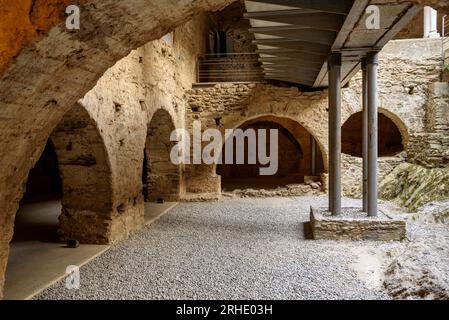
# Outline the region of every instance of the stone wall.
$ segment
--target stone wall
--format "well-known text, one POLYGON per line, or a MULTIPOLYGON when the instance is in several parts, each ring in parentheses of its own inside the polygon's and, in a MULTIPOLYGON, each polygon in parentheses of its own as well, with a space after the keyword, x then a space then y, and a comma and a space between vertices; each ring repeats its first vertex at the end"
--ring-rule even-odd
MULTIPOLYGON (((190 119, 190 115, 184 117, 185 93, 194 78, 192 60, 200 42, 186 36, 185 29, 175 35, 174 49, 159 41, 130 52, 160 37, 206 10, 220 10, 233 1, 227 0, 182 0, 171 2, 160 0, 149 1, 141 0, 132 1, 114 0, 95 1, 91 0, 79 1, 83 11, 82 29, 77 32, 66 30, 64 22, 64 8, 66 1, 39 1, 21 0, 13 3, 0 3, 0 12, 4 18, 0 22, 0 119, 1 125, 0 150, 0 289, 3 283, 10 241, 13 231, 14 219, 29 170, 38 159, 49 137, 68 110, 89 92, 80 102, 97 125, 107 151, 111 171, 112 197, 111 214, 106 219, 117 216, 109 230, 113 236, 107 236, 107 241, 116 241, 137 227, 141 220, 141 172, 147 125, 156 109, 165 108, 171 115, 176 127, 182 127, 185 119, 190 119), (184 48, 193 54, 182 54, 176 48, 184 48), (128 55, 127 59, 117 62, 128 55)), ((405 127, 418 132, 423 128, 421 119, 422 111, 422 89, 438 71, 433 65, 431 45, 426 44, 417 51, 411 42, 401 47, 404 58, 390 52, 395 57, 381 79, 387 80, 381 97, 382 107, 404 120, 405 127), (417 63, 426 57, 431 57, 430 62, 417 63), (398 98, 391 101, 389 95, 398 98), (406 101, 405 106, 398 101, 406 101)), ((282 88, 262 86, 242 99, 251 98, 247 109, 233 106, 236 115, 226 114, 227 124, 240 124, 245 116, 256 117, 261 114, 279 114, 294 118, 310 131, 316 127, 321 127, 315 132, 325 159, 327 142, 325 137, 326 93, 299 93, 296 88, 282 88)), ((191 166, 185 171, 194 172, 189 179, 190 190, 219 190, 219 179, 201 168, 191 166), (195 184, 190 182, 202 175, 195 184)), ((351 110, 345 112, 345 120, 359 105, 360 90, 358 85, 345 90, 345 106, 351 105, 351 110)), ((447 1, 426 0, 421 2, 448 9, 447 1)), ((244 88, 236 86, 235 90, 252 91, 256 88, 244 88)), ((392 51, 390 44, 384 52, 392 51)))
MULTIPOLYGON (((204 50, 205 19, 203 15, 174 30, 174 45, 169 44, 162 40, 151 42, 140 48, 135 50, 127 57, 118 62, 104 74, 97 84, 79 103, 86 110, 99 133, 101 146, 105 149, 110 173, 97 177, 97 182, 109 177, 110 193, 108 201, 104 201, 99 194, 102 188, 97 188, 95 183, 89 184, 90 189, 81 189, 67 201, 68 196, 64 196, 60 232, 63 238, 71 237, 90 243, 110 243, 124 238, 143 225, 143 205, 142 178, 144 150, 147 146, 152 159, 148 163, 151 191, 153 200, 159 196, 169 199, 170 186, 167 179, 168 175, 161 167, 166 163, 168 168, 171 164, 167 152, 165 159, 158 159, 156 166, 155 154, 161 147, 158 142, 169 141, 171 131, 184 126, 184 118, 185 102, 183 98, 184 93, 192 84, 195 79, 196 56, 204 50), (92 216, 94 206, 84 200, 88 194, 98 195, 97 202, 101 205, 109 207, 99 215, 92 216), (87 235, 85 225, 89 225, 92 232, 97 225, 99 230, 103 230, 100 235, 87 235), (154 138, 155 123, 164 136, 154 138), (77 203, 88 207, 74 210, 77 203), (166 184, 164 191, 163 180, 166 184)), ((79 126, 79 116, 64 120, 64 127, 79 126)), ((81 167, 72 167, 66 176, 77 175, 81 167)), ((57 129, 58 136, 65 135, 65 139, 71 139, 63 129, 57 129)), ((71 149, 72 158, 78 152, 83 157, 82 150, 71 149)), ((180 188, 180 179, 178 175, 175 188, 180 188)), ((76 187, 72 182, 64 190, 76 187)), ((179 192, 170 199, 179 199, 179 192)))
MULTIPOLYGON (((186 111, 186 125, 190 130, 194 120, 201 119, 203 129, 210 128, 226 129, 235 128, 250 120, 266 116, 272 116, 291 119, 297 122, 314 136, 323 155, 324 162, 323 171, 327 172, 327 150, 328 146, 327 133, 327 91, 301 92, 295 87, 273 85, 268 83, 258 84, 227 83, 211 85, 196 86, 188 93, 189 107, 186 111)), ((379 111, 393 121, 400 131, 406 152, 411 139, 418 134, 426 132, 426 107, 429 101, 428 90, 429 83, 438 81, 440 68, 440 41, 436 39, 421 39, 417 40, 398 40, 390 42, 380 54, 379 81, 379 111)), ((342 124, 352 115, 361 111, 361 73, 358 73, 342 91, 342 124)), ((361 184, 361 160, 344 157, 343 169, 345 194, 353 196, 360 196, 361 184)), ((404 154, 399 157, 380 159, 380 169, 381 177, 388 173, 399 163, 407 159, 404 154)), ((213 166, 205 166, 201 173, 207 172, 218 183, 213 166)), ((194 172, 188 172, 187 186, 197 180, 194 172)), ((219 190, 218 186, 212 189, 219 190)))
MULTIPOLYGON (((39 1, 21 0, 13 4, 4 2, 0 3, 0 13, 7 18, 0 20, 0 57, 0 120, 1 124, 0 147, 0 234, 0 287, 2 289, 10 241, 12 237, 15 214, 24 191, 24 186, 29 170, 36 163, 51 133, 68 110, 80 99, 95 86, 101 76, 119 60, 129 55, 130 51, 161 37, 201 13, 210 10, 220 10, 233 1, 229 0, 200 1, 182 0, 171 2, 160 0, 149 1, 143 0, 130 1, 118 0, 107 0, 101 1, 87 0, 79 2, 83 11, 81 29, 75 32, 65 29, 65 1, 39 1), (47 24, 29 24, 30 14, 36 12, 47 24)), ((124 190, 129 182, 134 177, 131 173, 130 178, 118 183, 117 190, 124 190)), ((134 127, 118 126, 116 131, 123 135, 134 127)), ((118 180, 127 175, 122 173, 127 170, 122 167, 113 179, 118 180)), ((126 98, 119 86, 113 93, 126 98)), ((132 186, 134 195, 140 186, 132 186)), ((95 106, 91 106, 94 115, 98 111, 95 106)), ((124 197, 124 193, 119 192, 117 199, 124 197)), ((147 74, 136 72, 137 76, 142 77, 147 74)), ((199 43, 193 42, 189 46, 195 46, 199 43)), ((112 166, 119 167, 116 161, 112 166)), ((121 81, 115 73, 116 80, 121 81)), ((158 83, 152 85, 157 89, 158 83)), ((130 77, 132 82, 137 80, 130 77)))
POLYGON ((429 168, 441 167, 439 168, 449 167, 449 83, 433 83, 429 85, 428 94, 428 102, 426 110, 426 131, 414 134, 409 145, 409 161, 429 168))

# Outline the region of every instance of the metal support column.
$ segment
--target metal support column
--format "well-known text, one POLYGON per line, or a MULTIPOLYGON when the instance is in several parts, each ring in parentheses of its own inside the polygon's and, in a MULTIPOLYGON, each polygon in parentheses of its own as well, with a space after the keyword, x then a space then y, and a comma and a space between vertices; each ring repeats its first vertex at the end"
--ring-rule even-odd
POLYGON ((311 135, 310 134, 310 139, 311 157, 311 161, 310 166, 311 170, 311 176, 315 176, 317 175, 316 160, 317 151, 316 147, 316 143, 315 138, 311 135))
POLYGON ((362 212, 368 212, 368 108, 368 92, 367 81, 366 58, 363 58, 361 63, 362 65, 362 147, 363 167, 363 185, 362 189, 363 199, 363 205, 362 212))
POLYGON ((378 200, 377 177, 378 140, 378 117, 377 94, 377 79, 378 57, 378 52, 368 54, 366 59, 367 65, 367 89, 368 131, 368 216, 377 216, 378 212, 377 204, 378 200))
POLYGON ((342 57, 340 53, 332 53, 329 58, 328 62, 329 74, 329 119, 328 123, 329 127, 329 210, 333 215, 337 215, 341 214, 341 67, 342 57))

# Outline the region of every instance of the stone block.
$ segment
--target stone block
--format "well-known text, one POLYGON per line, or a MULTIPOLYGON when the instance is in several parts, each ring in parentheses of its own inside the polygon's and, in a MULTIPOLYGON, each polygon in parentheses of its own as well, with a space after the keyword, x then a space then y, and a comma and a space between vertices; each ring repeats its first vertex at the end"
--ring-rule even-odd
POLYGON ((359 209, 355 208, 343 208, 341 216, 331 216, 327 209, 321 208, 315 208, 311 207, 310 218, 310 225, 313 239, 318 240, 349 240, 360 241, 364 240, 379 241, 403 241, 406 237, 406 222, 402 220, 392 218, 380 211, 378 217, 369 217, 359 209))

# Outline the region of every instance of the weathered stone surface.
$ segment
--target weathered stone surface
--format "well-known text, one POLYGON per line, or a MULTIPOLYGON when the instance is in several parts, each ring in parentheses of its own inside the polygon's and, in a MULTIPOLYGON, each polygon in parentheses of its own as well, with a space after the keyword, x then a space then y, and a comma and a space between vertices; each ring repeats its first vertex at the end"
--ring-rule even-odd
MULTIPOLYGON (((186 110, 186 126, 191 129, 193 121, 200 119, 204 128, 217 128, 221 130, 238 127, 249 120, 254 120, 269 116, 294 120, 315 137, 323 157, 323 172, 327 173, 327 150, 328 146, 327 133, 327 91, 317 92, 301 92, 295 87, 279 87, 268 84, 227 84, 198 85, 188 92, 188 100, 189 106, 186 110), (215 119, 221 118, 218 128, 215 119)), ((412 40, 401 40, 390 42, 382 51, 380 57, 379 90, 379 109, 381 113, 391 119, 400 131, 406 151, 412 146, 418 143, 413 139, 426 131, 426 109, 432 98, 428 93, 429 83, 439 80, 441 44, 438 39, 416 39, 412 40)), ((342 163, 343 171, 343 190, 345 195, 350 196, 361 197, 362 180, 361 159, 343 155, 342 163)), ((361 111, 361 74, 359 73, 351 81, 349 87, 343 89, 343 101, 342 124, 352 115, 361 111)), ((409 155, 402 154, 395 157, 379 158, 379 176, 380 180, 399 164, 407 160, 409 155)), ((212 178, 215 174, 215 166, 203 166, 202 170, 191 171, 187 168, 186 176, 188 181, 202 181, 199 179, 192 179, 199 171, 203 176, 207 171, 212 178)), ((411 147, 410 157, 414 157, 421 150, 411 147)))
POLYGON ((250 188, 246 189, 238 189, 231 191, 223 191, 223 196, 230 197, 239 197, 244 198, 248 197, 257 198, 282 197, 307 196, 319 195, 323 194, 323 193, 320 181, 319 183, 303 184, 296 184, 288 185, 285 187, 279 187, 275 189, 271 189, 267 190, 262 188, 258 189, 254 189, 250 188))
POLYGON ((404 207, 413 212, 419 207, 431 201, 449 199, 449 170, 445 169, 428 169, 414 164, 404 163, 395 168, 381 183, 379 187, 379 196, 384 199, 397 201, 404 207))
POLYGON ((441 167, 439 168, 449 167, 449 84, 437 82, 429 85, 428 96, 428 103, 426 107, 426 130, 422 133, 416 133, 411 137, 409 147, 409 161, 429 168, 441 167))
POLYGON ((396 299, 432 299, 449 300, 449 284, 447 276, 449 272, 449 240, 448 236, 441 236, 433 235, 422 239, 417 239, 411 242, 401 254, 399 254, 389 266, 386 272, 384 285, 389 294, 396 299))
MULTIPOLYGON (((80 3, 82 11, 81 31, 75 32, 67 30, 64 22, 58 21, 43 36, 35 37, 36 25, 31 26, 31 39, 23 41, 18 38, 18 43, 28 45, 8 51, 2 59, 0 81, 0 120, 1 126, 0 147, 1 151, 0 160, 0 257, 7 257, 7 245, 12 237, 15 213, 24 191, 24 186, 28 172, 38 159, 51 133, 69 109, 99 82, 97 86, 81 103, 98 123, 109 155, 116 154, 110 160, 113 188, 113 202, 109 220, 125 208, 125 214, 116 220, 120 225, 110 227, 111 237, 104 234, 98 238, 114 241, 121 237, 115 232, 121 232, 125 235, 139 225, 143 207, 141 203, 134 206, 134 200, 142 202, 141 181, 143 150, 145 144, 146 122, 157 108, 166 108, 180 112, 175 121, 177 128, 183 124, 183 107, 180 102, 186 89, 195 80, 195 66, 184 61, 195 61, 197 52, 201 51, 200 41, 195 41, 187 36, 172 49, 168 48, 161 42, 134 51, 126 61, 115 63, 133 50, 160 37, 204 11, 220 9, 232 1, 227 0, 207 1, 197 1, 183 0, 174 2, 142 1, 87 1, 80 3), (126 139, 139 130, 143 133, 136 139, 126 139), (102 79, 98 81, 105 71, 115 65, 102 79), (115 102, 123 106, 118 111, 115 102), (177 90, 178 94, 169 94, 177 90), (130 122, 119 124, 125 120, 130 122), (15 58, 10 58, 20 52, 15 58)), ((5 28, 6 32, 28 19, 29 6, 13 7, 5 3, 7 11, 22 17, 5 28)), ((0 289, 3 285, 6 259, 0 262, 0 289)), ((1 19, 1 33, 5 24, 11 23, 11 19, 1 19)), ((191 26, 180 31, 184 37, 191 26)), ((60 10, 55 16, 64 17, 64 13, 60 10)), ((201 38, 202 31, 194 31, 201 38)), ((77 213, 71 217, 83 216, 77 213)), ((35 1, 39 7, 41 1, 35 1)), ((34 12, 40 11, 37 6, 34 12)))
POLYGON ((431 202, 419 208, 413 216, 413 220, 419 222, 425 223, 440 224, 449 225, 449 199, 444 201, 439 201, 431 202))
MULTIPOLYGON (((87 242, 115 242, 138 228, 142 222, 142 199, 141 180, 143 155, 148 125, 157 109, 165 109, 170 115, 175 128, 189 127, 191 122, 186 93, 195 79, 195 61, 198 54, 204 52, 204 42, 200 40, 206 28, 204 23, 198 21, 180 28, 173 47, 159 41, 143 45, 160 37, 206 10, 221 9, 232 0, 126 1, 81 1, 82 16, 81 31, 69 32, 63 22, 66 0, 37 1, 25 0, 0 4, 0 59, 0 169, 0 289, 2 285, 9 242, 12 236, 14 219, 29 170, 38 159, 52 131, 56 142, 59 134, 53 131, 78 100, 92 121, 68 120, 58 152, 63 159, 61 166, 66 182, 63 215, 61 219, 61 235, 78 237, 87 242), (97 192, 102 205, 96 205, 93 200, 97 192), (89 230, 82 230, 81 225, 92 222, 89 230), (75 166, 81 173, 78 177, 70 170, 75 166), (72 181, 76 188, 70 187, 67 181, 72 181)), ((392 117, 407 141, 412 136, 426 131, 424 117, 427 100, 427 84, 437 79, 439 72, 439 42, 435 40, 397 42, 386 47, 382 55, 380 108, 392 117)), ((224 113, 222 125, 234 127, 249 119, 263 115, 285 116, 296 120, 316 137, 325 160, 327 152, 327 92, 299 92, 297 88, 280 88, 269 85, 250 85, 244 86, 222 85, 207 103, 216 103, 212 108, 201 108, 202 93, 198 93, 199 101, 190 102, 200 107, 201 117, 211 120, 217 112, 224 113)), ((220 193, 220 184, 213 165, 206 169, 194 170, 189 167, 181 168, 180 195, 188 199, 187 192, 220 193), (189 187, 182 184, 184 180, 192 181, 189 187)), ((344 91, 343 120, 360 110, 360 74, 344 91)), ((426 1, 440 7, 447 6, 447 1, 426 1)))
POLYGON ((315 240, 353 240, 357 241, 362 240, 387 241, 403 241, 406 237, 406 222, 402 220, 394 219, 379 211, 379 217, 368 217, 358 209, 354 208, 344 208, 341 216, 331 216, 327 209, 312 208, 310 214, 310 222, 312 235, 315 240))
MULTIPOLYGON (((344 154, 342 154, 342 166, 343 192, 344 196, 356 198, 362 198, 363 181, 362 176, 363 176, 362 165, 363 161, 362 158, 355 157, 344 154)), ((387 157, 379 158, 378 163, 378 181, 382 181, 394 168, 406 160, 399 155, 395 157, 387 157)))

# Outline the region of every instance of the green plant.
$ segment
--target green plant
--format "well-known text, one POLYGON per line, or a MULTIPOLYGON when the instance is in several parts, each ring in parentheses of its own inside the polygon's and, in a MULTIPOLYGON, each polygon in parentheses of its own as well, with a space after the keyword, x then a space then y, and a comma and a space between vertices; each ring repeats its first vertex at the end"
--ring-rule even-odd
POLYGON ((443 72, 449 72, 449 64, 444 64, 443 67, 443 72))

